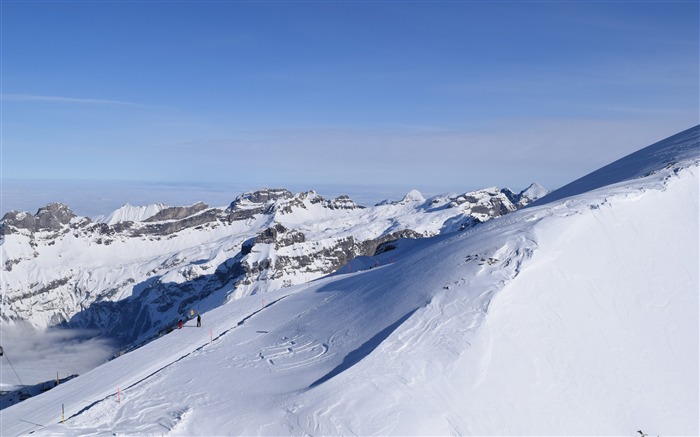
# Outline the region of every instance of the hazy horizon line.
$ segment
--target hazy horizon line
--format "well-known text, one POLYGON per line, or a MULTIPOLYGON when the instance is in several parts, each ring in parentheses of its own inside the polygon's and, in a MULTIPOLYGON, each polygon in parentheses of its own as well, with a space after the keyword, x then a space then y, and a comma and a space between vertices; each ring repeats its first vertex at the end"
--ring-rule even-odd
POLYGON ((62 179, 48 178, 44 179, 28 178, 2 178, 2 201, 0 205, 0 216, 14 210, 34 213, 40 208, 50 203, 57 202, 67 205, 78 215, 93 218, 106 215, 127 204, 139 206, 161 203, 173 206, 187 206, 201 201, 210 206, 217 207, 227 206, 240 194, 265 188, 286 189, 295 193, 313 191, 330 199, 344 194, 360 205, 371 206, 385 200, 399 200, 411 190, 417 190, 427 197, 445 194, 462 193, 487 188, 466 186, 461 188, 436 185, 368 184, 299 183, 283 184, 276 183, 260 184, 237 182, 129 180, 62 179))

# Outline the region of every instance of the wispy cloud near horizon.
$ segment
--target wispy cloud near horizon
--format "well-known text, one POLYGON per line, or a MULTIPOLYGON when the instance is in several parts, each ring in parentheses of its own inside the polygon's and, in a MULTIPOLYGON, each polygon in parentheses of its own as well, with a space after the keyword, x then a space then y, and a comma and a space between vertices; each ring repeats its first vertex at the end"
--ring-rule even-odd
POLYGON ((144 108, 169 108, 161 105, 151 105, 118 100, 106 99, 80 98, 59 96, 33 95, 29 94, 0 94, 0 100, 8 102, 25 102, 70 104, 93 105, 117 105, 144 108))

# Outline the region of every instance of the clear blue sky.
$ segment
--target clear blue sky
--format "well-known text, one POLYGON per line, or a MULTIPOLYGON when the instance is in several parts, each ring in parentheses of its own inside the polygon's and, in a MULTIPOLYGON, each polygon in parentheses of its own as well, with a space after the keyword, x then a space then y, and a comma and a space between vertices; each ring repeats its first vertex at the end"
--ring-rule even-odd
POLYGON ((624 155, 699 123, 699 2, 567 1, 532 2, 348 1, 184 2, 152 1, 3 1, 2 7, 2 178, 7 179, 81 179, 220 182, 259 186, 334 184, 437 186, 456 191, 493 185, 520 190, 533 180, 553 189, 624 155))

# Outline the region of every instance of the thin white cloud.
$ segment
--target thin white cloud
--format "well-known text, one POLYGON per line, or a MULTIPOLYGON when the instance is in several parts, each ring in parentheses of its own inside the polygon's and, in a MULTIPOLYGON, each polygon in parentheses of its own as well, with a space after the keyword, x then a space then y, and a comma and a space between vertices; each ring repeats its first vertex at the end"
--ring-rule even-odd
POLYGON ((50 103, 80 104, 87 105, 117 105, 144 108, 162 108, 166 109, 169 107, 152 105, 147 105, 136 103, 117 100, 105 99, 73 98, 74 97, 54 96, 34 95, 24 94, 2 94, 0 97, 1 101, 16 102, 27 102, 50 103))
POLYGON ((140 106, 140 105, 128 102, 114 100, 100 99, 89 99, 54 96, 29 95, 23 94, 3 94, 1 98, 4 101, 37 102, 73 103, 80 104, 102 104, 123 105, 140 106))

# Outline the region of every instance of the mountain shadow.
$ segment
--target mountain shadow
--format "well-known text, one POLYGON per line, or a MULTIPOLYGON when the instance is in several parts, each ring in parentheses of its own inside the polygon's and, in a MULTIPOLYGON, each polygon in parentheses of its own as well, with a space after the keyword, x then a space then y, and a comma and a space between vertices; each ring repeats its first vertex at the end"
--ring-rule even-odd
POLYGON ((375 335, 360 346, 346 355, 341 363, 329 372, 309 385, 309 389, 313 388, 329 380, 354 366, 371 353, 417 310, 413 310, 375 335))

